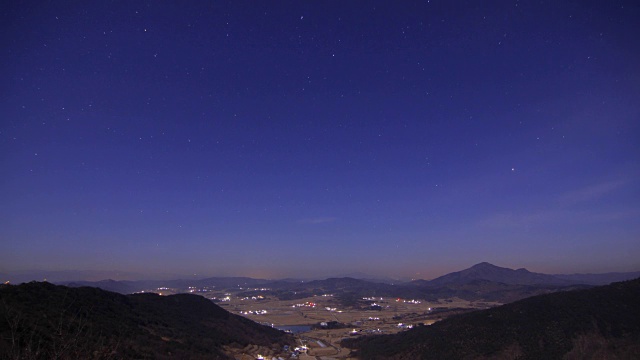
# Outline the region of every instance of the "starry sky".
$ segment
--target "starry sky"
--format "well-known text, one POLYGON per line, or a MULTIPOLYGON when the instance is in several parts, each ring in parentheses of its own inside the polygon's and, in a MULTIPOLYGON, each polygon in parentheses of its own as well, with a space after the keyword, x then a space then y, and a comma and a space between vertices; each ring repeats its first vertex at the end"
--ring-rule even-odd
POLYGON ((640 6, 637 1, 467 1, 424 0, 420 1, 6 1, 0 4, 1 61, 0 84, 0 273, 32 269, 118 271, 145 274, 241 275, 264 278, 337 275, 359 272, 380 276, 430 278, 486 260, 497 265, 549 273, 640 271, 640 6))

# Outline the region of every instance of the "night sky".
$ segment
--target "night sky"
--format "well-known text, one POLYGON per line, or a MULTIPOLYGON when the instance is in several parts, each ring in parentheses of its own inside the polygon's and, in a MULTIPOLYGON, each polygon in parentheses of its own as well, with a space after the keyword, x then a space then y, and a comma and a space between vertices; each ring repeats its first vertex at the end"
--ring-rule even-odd
POLYGON ((0 273, 32 269, 65 270, 113 270, 146 274, 242 275, 262 278, 341 275, 356 272, 427 279, 486 261, 502 266, 549 273, 640 271, 640 4, 636 1, 340 1, 3 1, 0 5, 1 61, 0 82, 0 273))

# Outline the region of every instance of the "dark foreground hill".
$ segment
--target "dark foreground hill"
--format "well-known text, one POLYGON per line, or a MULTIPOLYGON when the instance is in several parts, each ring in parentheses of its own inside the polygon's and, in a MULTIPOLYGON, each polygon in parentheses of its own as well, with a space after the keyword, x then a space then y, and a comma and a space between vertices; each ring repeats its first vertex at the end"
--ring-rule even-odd
POLYGON ((285 333, 230 313, 204 298, 196 295, 183 294, 163 297, 155 294, 122 295, 90 287, 71 288, 44 283, 31 282, 16 286, 0 285, 0 359, 99 359, 142 358, 153 359, 176 358, 203 359, 229 359, 230 350, 250 347, 276 350, 294 343, 293 338, 285 333))
POLYGON ((394 335, 385 335, 345 340, 342 345, 356 349, 359 358, 368 359, 640 359, 640 279, 595 288, 536 296, 492 309, 455 316, 428 326, 420 326, 408 331, 394 335))

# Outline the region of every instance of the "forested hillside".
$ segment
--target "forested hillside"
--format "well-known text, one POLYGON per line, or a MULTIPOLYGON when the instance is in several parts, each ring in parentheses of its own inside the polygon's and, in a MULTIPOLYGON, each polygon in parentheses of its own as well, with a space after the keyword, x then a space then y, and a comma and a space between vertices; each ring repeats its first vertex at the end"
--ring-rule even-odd
POLYGON ((0 291, 0 359, 82 359, 154 358, 227 359, 231 350, 238 350, 250 345, 262 346, 276 352, 286 344, 293 344, 293 338, 283 332, 230 313, 201 296, 183 294, 163 297, 155 294, 122 295, 90 287, 71 288, 44 283, 31 282, 15 286, 2 284, 0 291))

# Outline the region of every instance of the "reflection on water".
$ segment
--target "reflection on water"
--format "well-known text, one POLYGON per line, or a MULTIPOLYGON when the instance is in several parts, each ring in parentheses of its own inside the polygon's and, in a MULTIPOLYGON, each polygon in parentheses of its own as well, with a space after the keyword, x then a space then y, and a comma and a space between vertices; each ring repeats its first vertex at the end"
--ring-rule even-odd
POLYGON ((306 332, 311 330, 311 326, 309 325, 283 325, 279 326, 274 327, 280 330, 287 331, 288 331, 294 334, 296 334, 306 332))

